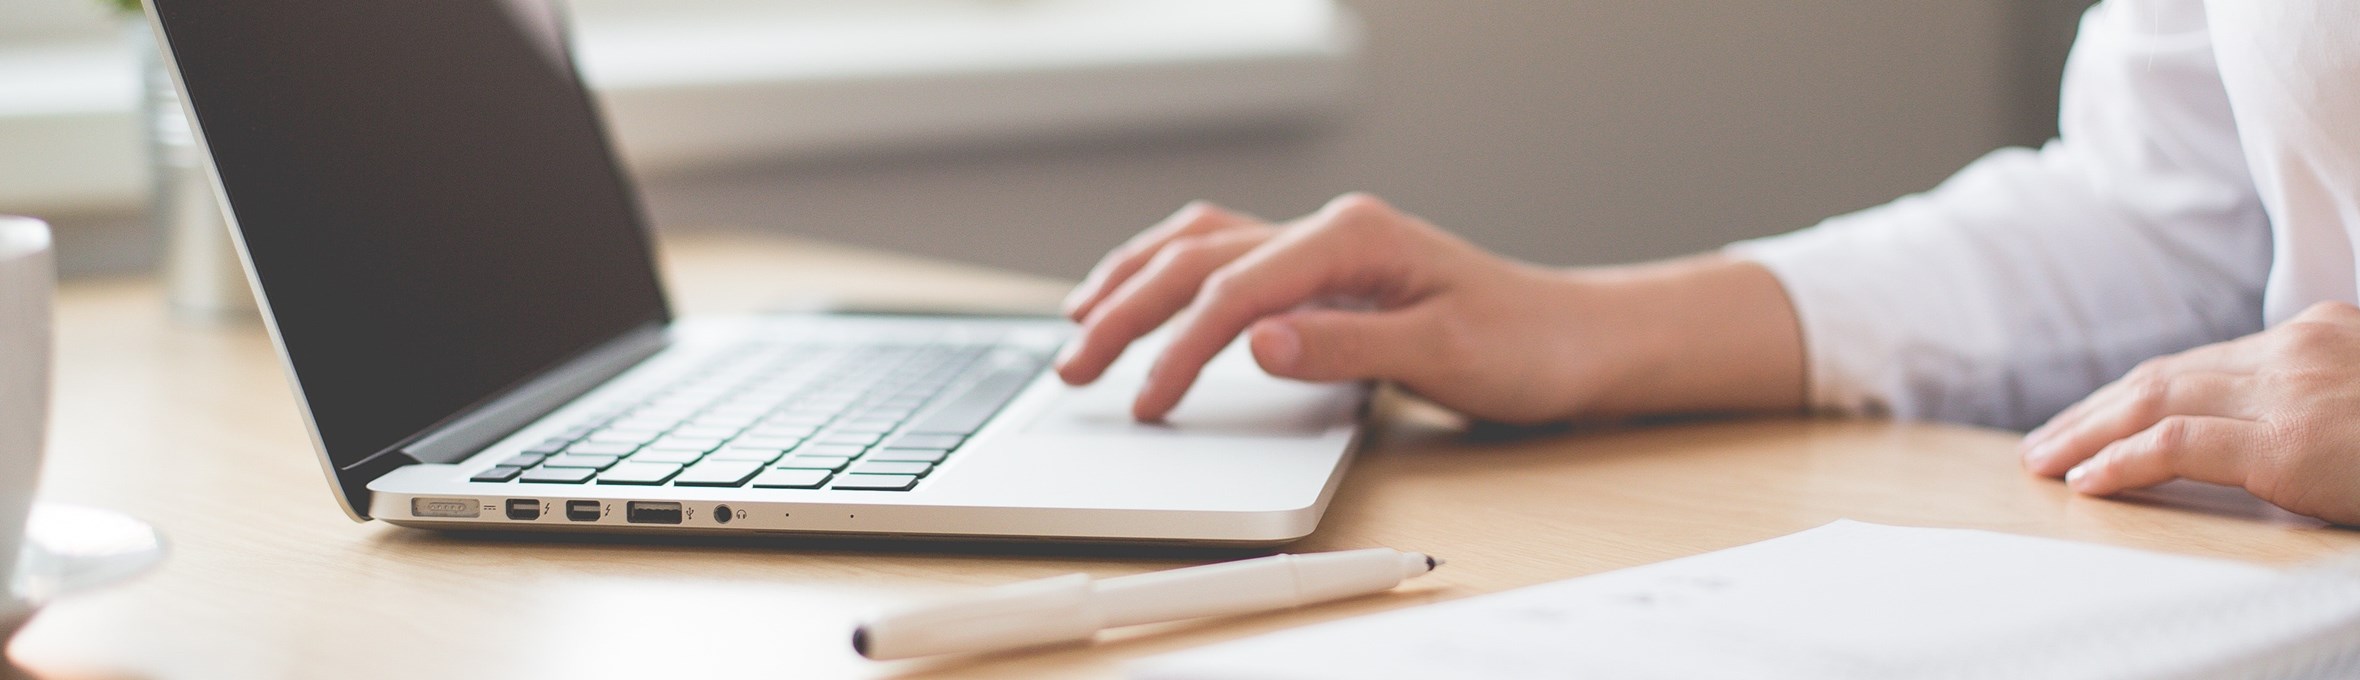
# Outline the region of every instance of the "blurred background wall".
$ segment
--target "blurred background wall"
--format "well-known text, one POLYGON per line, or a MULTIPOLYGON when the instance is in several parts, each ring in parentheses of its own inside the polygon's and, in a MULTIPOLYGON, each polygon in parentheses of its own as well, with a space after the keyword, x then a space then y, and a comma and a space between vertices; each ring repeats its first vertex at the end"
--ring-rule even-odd
POLYGON ((727 172, 651 179, 649 204, 661 223, 685 228, 720 226, 773 228, 1062 275, 1078 275, 1107 248, 1192 198, 1206 198, 1275 219, 1300 214, 1343 190, 1369 190, 1490 247, 1543 263, 1601 263, 1672 255, 1794 228, 1930 186, 1976 156, 2006 144, 2036 144, 2054 134, 2056 74, 2080 8, 2071 3, 2001 0, 1937 3, 1868 3, 1821 0, 1651 0, 1644 2, 1447 2, 1356 0, 1346 3, 1364 21, 1365 49, 1346 107, 1316 126, 733 169, 727 172))
MULTIPOLYGON (((776 230, 1066 276, 1078 276, 1106 249, 1190 199, 1205 198, 1273 218, 1299 215, 1344 190, 1370 190, 1488 247, 1544 263, 1598 263, 1673 255, 1802 226, 1932 185, 1969 160, 1998 146, 2037 143, 2053 134, 2056 76, 2082 3, 2011 0, 1889 4, 1811 0, 1482 1, 1340 0, 1359 35, 1341 90, 1314 113, 1258 123, 1032 134, 1002 142, 987 140, 635 168, 659 228, 776 230)), ((100 202, 37 208, 57 222, 69 272, 135 271, 154 256, 135 204, 100 202)), ((764 117, 764 110, 735 110, 726 115, 764 117)))

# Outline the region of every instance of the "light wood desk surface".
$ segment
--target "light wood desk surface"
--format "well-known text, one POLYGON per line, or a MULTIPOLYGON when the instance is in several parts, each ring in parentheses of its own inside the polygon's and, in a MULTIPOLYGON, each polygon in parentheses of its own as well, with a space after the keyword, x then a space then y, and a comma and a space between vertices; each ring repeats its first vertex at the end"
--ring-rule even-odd
MULTIPOLYGON (((1297 611, 1122 631, 1095 645, 989 657, 886 664, 863 661, 847 648, 850 621, 875 607, 985 585, 1078 571, 1107 576, 1199 563, 1207 556, 1138 550, 810 543, 463 538, 347 520, 334 506, 269 342, 259 325, 204 326, 170 322, 150 281, 72 282, 62 292, 56 426, 43 497, 128 511, 158 525, 173 544, 163 567, 121 588, 66 601, 39 615, 7 652, 27 674, 59 678, 1108 677, 1127 659, 1318 621, 1529 585, 1734 546, 1846 517, 1901 524, 1982 528, 2279 563, 2360 547, 2360 534, 2279 513, 2235 491, 2183 484, 2131 502, 2082 498, 2018 471, 2008 433, 1942 426, 1794 419, 1704 422, 1493 438, 1468 434, 1440 411, 1394 398, 1318 532, 1292 549, 1308 551, 1389 545, 1447 557, 1449 566, 1394 593, 1297 611)), ((796 290, 858 301, 1043 308, 1063 293, 1065 283, 806 242, 708 234, 668 240, 665 258, 678 309, 686 313, 754 311, 796 290)))

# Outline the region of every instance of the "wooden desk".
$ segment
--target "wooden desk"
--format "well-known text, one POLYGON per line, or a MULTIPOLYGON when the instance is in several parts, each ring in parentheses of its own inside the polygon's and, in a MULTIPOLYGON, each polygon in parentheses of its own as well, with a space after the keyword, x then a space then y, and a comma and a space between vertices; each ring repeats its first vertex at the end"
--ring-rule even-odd
MULTIPOLYGON (((1296 547, 1304 551, 1387 545, 1449 557, 1448 568, 1391 594, 1305 610, 1124 631, 1095 645, 990 657, 882 664, 858 659, 846 645, 850 621, 877 606, 980 586, 1076 571, 1110 576, 1199 562, 1204 556, 1104 549, 463 538, 348 520, 334 507, 267 339, 258 325, 208 326, 169 322, 156 288, 144 280, 72 283, 63 292, 57 426, 43 496, 128 511, 156 523, 173 541, 173 556, 157 571, 119 589, 65 602, 38 616, 7 652, 30 675, 62 678, 995 677, 1110 677, 1125 659, 1324 620, 1551 581, 1737 545, 1848 517, 1892 523, 1983 528, 2280 563, 2360 546, 2360 535, 2276 512, 2234 491, 2187 485, 2128 502, 2073 497, 2058 484, 2019 473, 2010 434, 1954 427, 1822 420, 1723 421, 1493 438, 1469 435, 1441 412, 1391 399, 1384 424, 1358 462, 1319 532, 1296 547)), ((864 302, 1040 307, 1058 298, 1065 284, 799 241, 709 235, 672 241, 667 257, 680 309, 693 313, 755 310, 791 291, 829 293, 864 302)))

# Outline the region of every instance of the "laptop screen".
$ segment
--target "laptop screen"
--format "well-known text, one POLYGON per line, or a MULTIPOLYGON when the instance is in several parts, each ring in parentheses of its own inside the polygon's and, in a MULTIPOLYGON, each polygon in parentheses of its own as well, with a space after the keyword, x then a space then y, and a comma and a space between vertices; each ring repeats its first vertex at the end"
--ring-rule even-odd
POLYGON ((637 207, 607 148, 599 121, 566 56, 556 22, 541 0, 153 0, 278 332, 329 458, 339 469, 403 443, 435 425, 611 338, 669 319, 637 207))

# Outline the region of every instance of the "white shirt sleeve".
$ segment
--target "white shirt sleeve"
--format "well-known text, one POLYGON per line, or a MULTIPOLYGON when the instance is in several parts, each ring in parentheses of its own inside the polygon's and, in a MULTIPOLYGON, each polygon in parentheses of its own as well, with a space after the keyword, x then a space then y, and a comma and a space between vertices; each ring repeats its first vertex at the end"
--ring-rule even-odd
POLYGON ((2276 324, 2321 301, 2360 302, 2360 277, 2355 277, 2360 239, 2360 3, 2347 0, 2217 0, 2206 3, 2208 23, 2248 166, 2272 226, 2274 250, 2264 301, 2265 320, 2276 324))
POLYGON ((2260 330, 2263 292, 2271 261, 2271 230, 2247 167, 2199 0, 2108 1, 2086 13, 2065 73, 2059 138, 2038 151, 2008 148, 1978 160, 1933 190, 1777 237, 1733 244, 1727 252, 1763 264, 1776 275, 1795 304, 1807 349, 1810 399, 1820 409, 2023 428, 2036 424, 2146 358, 2260 330))

